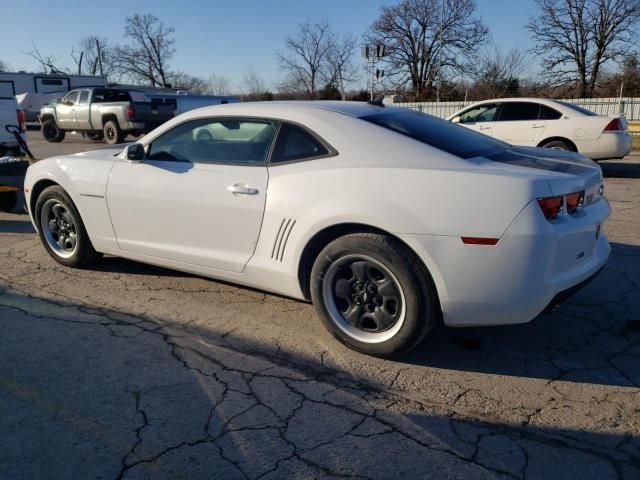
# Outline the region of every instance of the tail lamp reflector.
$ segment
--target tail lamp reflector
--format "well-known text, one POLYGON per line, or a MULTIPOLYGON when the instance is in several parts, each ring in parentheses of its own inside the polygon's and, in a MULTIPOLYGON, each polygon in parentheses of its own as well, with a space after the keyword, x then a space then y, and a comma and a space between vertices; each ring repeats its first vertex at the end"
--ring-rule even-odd
POLYGON ((499 239, 495 238, 477 237, 461 237, 464 244, 479 245, 485 245, 492 246, 498 243, 499 239))

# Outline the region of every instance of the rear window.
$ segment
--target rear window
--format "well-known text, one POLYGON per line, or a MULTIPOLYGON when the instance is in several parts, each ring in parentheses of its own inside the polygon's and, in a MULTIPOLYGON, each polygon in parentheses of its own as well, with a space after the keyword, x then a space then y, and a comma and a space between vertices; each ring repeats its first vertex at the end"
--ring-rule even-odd
POLYGON ((414 111, 406 110, 399 110, 361 117, 361 119, 404 135, 443 151, 462 158, 467 158, 494 153, 507 149, 510 145, 469 129, 440 119, 435 117, 414 111))
POLYGON ((557 101, 557 103, 561 104, 566 107, 573 110, 588 116, 597 116, 598 114, 577 105, 561 101, 557 101))
POLYGON ((93 103, 120 102, 125 102, 131 101, 131 97, 127 91, 107 89, 95 89, 93 95, 93 103))

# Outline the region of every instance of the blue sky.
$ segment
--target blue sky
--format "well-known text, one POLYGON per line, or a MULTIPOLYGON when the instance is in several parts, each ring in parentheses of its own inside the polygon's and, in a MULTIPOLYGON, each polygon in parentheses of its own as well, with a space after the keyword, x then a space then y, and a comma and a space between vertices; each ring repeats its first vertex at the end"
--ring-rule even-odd
MULTIPOLYGON (((298 24, 307 18, 327 18, 337 31, 351 31, 359 37, 376 18, 380 6, 398 3, 392 0, 203 0, 108 1, 76 0, 55 3, 50 0, 3 0, 0 4, 0 16, 3 40, 0 58, 13 69, 35 70, 38 64, 20 51, 29 51, 34 42, 42 53, 52 53, 64 63, 72 63, 69 54, 73 45, 89 34, 108 37, 117 42, 123 42, 123 26, 125 16, 135 13, 152 13, 174 28, 177 52, 172 62, 172 68, 205 77, 215 74, 229 78, 234 85, 240 83, 244 71, 252 65, 269 84, 275 84, 280 77, 275 54, 282 46, 285 35, 296 30, 298 24)), ((478 12, 489 27, 493 41, 503 49, 514 47, 528 48, 529 37, 523 25, 537 12, 533 0, 476 0, 478 12)))

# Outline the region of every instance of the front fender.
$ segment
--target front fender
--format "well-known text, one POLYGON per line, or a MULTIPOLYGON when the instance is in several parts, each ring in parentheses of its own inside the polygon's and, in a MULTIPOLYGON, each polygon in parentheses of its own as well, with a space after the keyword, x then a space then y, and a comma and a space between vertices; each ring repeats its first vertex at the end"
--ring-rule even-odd
POLYGON ((86 230, 93 245, 99 252, 101 248, 117 248, 114 231, 111 224, 105 197, 107 180, 114 160, 104 161, 78 155, 53 157, 37 162, 29 167, 25 180, 25 195, 31 219, 37 228, 32 208, 36 200, 32 195, 41 191, 42 182, 53 183, 61 186, 72 200, 80 214, 86 230))

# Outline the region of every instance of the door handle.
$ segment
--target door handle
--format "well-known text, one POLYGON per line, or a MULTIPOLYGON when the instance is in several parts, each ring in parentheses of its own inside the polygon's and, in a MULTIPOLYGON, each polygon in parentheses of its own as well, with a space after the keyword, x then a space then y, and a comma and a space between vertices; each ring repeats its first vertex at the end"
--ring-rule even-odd
POLYGON ((532 128, 543 128, 547 125, 543 124, 536 124, 532 125, 532 128))
POLYGON ((480 125, 479 130, 487 130, 491 129, 491 126, 481 126, 480 125))
POLYGON ((256 195, 260 192, 258 189, 250 187, 244 184, 238 183, 231 185, 226 188, 227 190, 235 195, 256 195))

